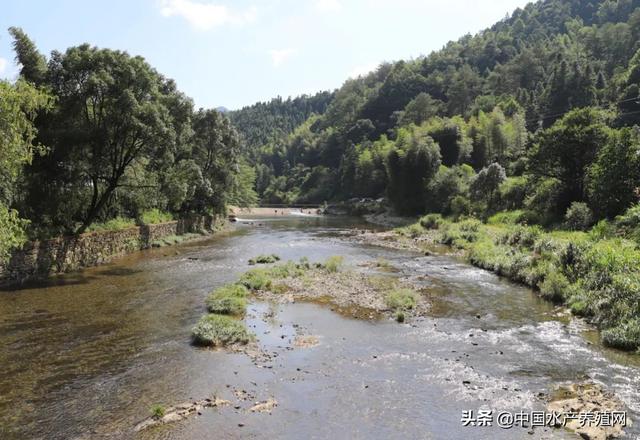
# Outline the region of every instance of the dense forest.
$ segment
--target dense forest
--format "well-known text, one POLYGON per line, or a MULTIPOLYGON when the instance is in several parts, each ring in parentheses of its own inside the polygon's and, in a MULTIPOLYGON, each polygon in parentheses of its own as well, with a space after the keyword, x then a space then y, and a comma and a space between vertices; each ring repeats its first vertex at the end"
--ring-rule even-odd
POLYGON ((262 145, 252 146, 244 158, 255 171, 255 189, 262 203, 316 203, 344 201, 344 206, 358 213, 390 209, 401 216, 424 216, 412 226, 399 229, 396 234, 418 240, 431 240, 436 229, 436 241, 459 248, 471 263, 537 289, 542 297, 563 305, 597 326, 606 345, 634 351, 640 347, 640 127, 640 0, 545 0, 530 4, 476 35, 467 35, 426 56, 411 60, 382 63, 373 73, 347 80, 332 96, 325 109, 319 109, 294 128, 297 119, 289 113, 285 123, 271 124, 270 106, 261 105, 262 114, 249 107, 233 113, 237 121, 251 115, 259 119, 238 125, 241 135, 256 143, 255 127, 261 127, 262 145))
POLYGON ((618 215, 639 199, 640 171, 638 132, 634 127, 640 120, 640 2, 635 0, 601 1, 548 0, 530 4, 477 35, 468 35, 427 56, 408 61, 381 64, 373 73, 348 80, 335 93, 262 104, 235 111, 230 116, 251 147, 246 157, 257 173, 256 189, 263 203, 295 203, 385 197, 400 214, 418 214, 428 212, 459 215, 475 213, 483 216, 502 209, 522 209, 531 222, 550 224, 562 221, 571 206, 588 221, 618 215))
POLYGON ((88 230, 170 220, 178 215, 223 213, 227 203, 254 203, 253 170, 239 160, 242 147, 236 131, 226 116, 215 110, 195 110, 192 100, 179 91, 173 81, 162 76, 140 57, 131 56, 124 52, 82 45, 60 52, 54 51, 47 60, 21 29, 11 28, 17 61, 21 67, 20 78, 14 83, 0 81, 0 131, 2 142, 0 153, 0 257, 6 258, 10 250, 28 238, 46 238, 61 234, 76 234, 88 230))

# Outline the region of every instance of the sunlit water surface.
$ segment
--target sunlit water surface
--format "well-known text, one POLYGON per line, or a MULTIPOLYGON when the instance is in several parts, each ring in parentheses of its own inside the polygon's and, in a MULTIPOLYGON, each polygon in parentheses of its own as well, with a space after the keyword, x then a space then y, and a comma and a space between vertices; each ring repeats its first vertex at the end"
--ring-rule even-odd
POLYGON ((638 420, 627 438, 640 436, 640 362, 639 357, 601 348, 594 333, 525 289, 445 255, 428 256, 359 245, 341 238, 341 233, 353 227, 366 227, 350 219, 298 218, 241 221, 233 231, 204 241, 142 252, 107 265, 54 279, 43 285, 0 292, 0 439, 146 438, 151 439, 267 438, 398 439, 420 438, 449 439, 577 438, 564 431, 462 427, 462 410, 527 411, 544 409, 539 393, 549 393, 557 384, 589 378, 607 385, 628 405, 629 417, 638 420), (273 355, 272 360, 257 366, 248 356, 198 349, 190 345, 190 329, 205 311, 204 299, 210 290, 231 281, 248 268, 247 259, 262 253, 276 253, 286 260, 305 256, 317 262, 331 255, 344 255, 348 265, 362 271, 362 263, 384 257, 401 271, 394 276, 408 276, 424 287, 433 304, 430 316, 401 325, 387 320, 367 321, 340 315, 325 305, 299 303, 276 305, 257 301, 251 304, 246 320, 262 347, 273 355), (201 399, 215 395, 233 401, 230 407, 203 410, 202 416, 135 434, 132 427, 147 416, 153 404, 173 405, 191 399, 201 399), (310 349, 291 348, 296 332, 318 336, 321 344, 310 349), (271 396, 279 402, 272 414, 250 413, 246 408, 271 396), (235 392, 247 394, 240 401, 235 392))

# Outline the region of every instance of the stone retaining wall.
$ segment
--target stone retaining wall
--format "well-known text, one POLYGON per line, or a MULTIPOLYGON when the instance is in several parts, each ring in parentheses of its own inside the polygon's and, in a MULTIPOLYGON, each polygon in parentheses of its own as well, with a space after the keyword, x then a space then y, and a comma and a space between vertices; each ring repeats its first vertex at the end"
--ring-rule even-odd
POLYGON ((0 265, 0 285, 17 284, 31 279, 45 277, 52 274, 69 272, 106 263, 116 257, 151 247, 155 241, 170 236, 196 232, 211 233, 222 228, 227 221, 224 217, 199 216, 190 218, 158 224, 139 226, 117 231, 92 232, 73 237, 60 237, 48 240, 29 242, 13 254, 7 265, 0 265))

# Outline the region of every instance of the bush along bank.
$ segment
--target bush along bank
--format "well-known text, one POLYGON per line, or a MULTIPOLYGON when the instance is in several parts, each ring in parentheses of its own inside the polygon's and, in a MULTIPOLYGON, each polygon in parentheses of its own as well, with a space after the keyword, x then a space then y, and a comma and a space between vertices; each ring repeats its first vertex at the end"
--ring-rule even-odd
POLYGON ((612 222, 601 222, 587 232, 557 230, 545 231, 541 227, 518 224, 518 213, 501 213, 489 218, 485 223, 473 218, 452 221, 433 214, 423 217, 419 223, 397 230, 401 235, 415 237, 421 234, 432 234, 436 229, 436 240, 463 251, 470 263, 536 289, 543 298, 569 307, 573 314, 585 318, 600 329, 603 343, 608 346, 630 351, 636 350, 640 353, 640 249, 637 241, 629 238, 638 235, 637 231, 629 235, 628 218, 633 212, 612 222))

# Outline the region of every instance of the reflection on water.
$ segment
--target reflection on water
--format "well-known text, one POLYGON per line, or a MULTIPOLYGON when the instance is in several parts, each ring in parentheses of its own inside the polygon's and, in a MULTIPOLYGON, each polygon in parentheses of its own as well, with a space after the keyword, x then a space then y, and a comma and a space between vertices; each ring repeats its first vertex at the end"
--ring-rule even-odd
POLYGON ((0 293, 0 439, 132 438, 131 428, 157 403, 169 405, 214 394, 235 401, 232 407, 204 411, 201 417, 139 434, 140 438, 192 439, 209 438, 488 438, 574 438, 561 431, 536 431, 532 437, 520 430, 508 431, 490 428, 463 428, 460 423, 461 410, 486 407, 515 410, 543 407, 537 393, 550 391, 556 383, 588 377, 601 381, 623 398, 637 417, 640 381, 639 357, 603 349, 577 321, 557 316, 558 311, 527 290, 445 256, 424 256, 357 245, 336 237, 346 228, 363 225, 343 219, 300 218, 296 219, 260 219, 237 225, 236 231, 204 241, 137 253, 111 264, 51 280, 45 284, 0 293), (347 318, 319 304, 273 305, 255 302, 246 320, 264 348, 274 355, 267 365, 257 366, 247 356, 196 349, 189 344, 190 329, 204 311, 204 298, 210 290, 234 279, 248 267, 247 259, 262 253, 276 253, 286 260, 307 256, 314 262, 339 253, 353 266, 383 257, 425 288, 434 305, 429 317, 402 326, 382 319, 372 322, 347 318), (272 415, 248 413, 232 392, 242 388, 259 400, 275 397, 279 404, 272 415), (291 341, 297 332, 319 336, 320 346, 308 349, 291 349, 291 341))

